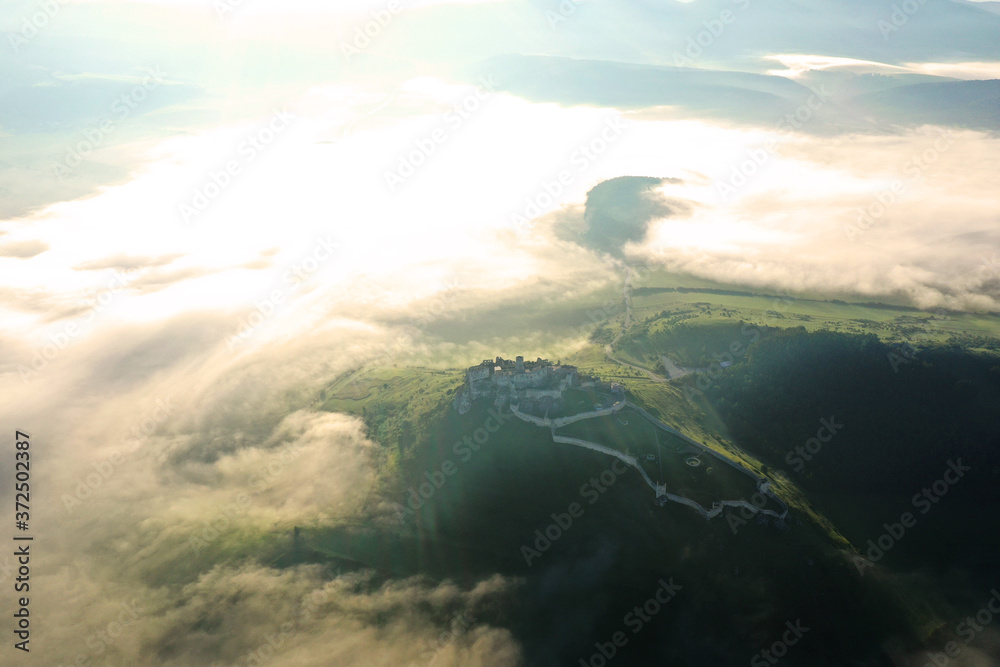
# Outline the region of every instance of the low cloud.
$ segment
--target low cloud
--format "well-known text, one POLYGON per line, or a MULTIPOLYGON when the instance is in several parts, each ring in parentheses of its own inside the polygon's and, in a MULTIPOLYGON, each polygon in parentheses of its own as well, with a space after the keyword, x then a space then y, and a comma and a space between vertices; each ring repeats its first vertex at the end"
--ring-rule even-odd
POLYGON ((722 282, 795 293, 807 291, 902 299, 922 308, 944 307, 959 310, 1000 311, 1000 264, 992 251, 1000 240, 995 230, 995 214, 1000 202, 989 182, 1000 143, 996 137, 976 132, 927 127, 897 136, 854 136, 821 140, 802 138, 780 144, 774 150, 753 149, 720 172, 697 196, 698 204, 689 218, 654 221, 646 243, 629 245, 631 255, 661 264, 670 270, 722 282), (750 160, 755 154, 762 164, 750 160))
POLYGON ((123 271, 131 271, 145 268, 162 266, 171 263, 183 255, 177 254, 172 254, 156 256, 138 256, 123 254, 118 254, 100 259, 84 262, 76 265, 72 268, 79 271, 94 271, 112 269, 123 271))
POLYGON ((21 241, 9 242, 0 244, 0 257, 9 257, 25 259, 34 257, 48 250, 49 246, 46 242, 35 240, 21 241))
MULTIPOLYGON (((279 566, 270 561, 291 551, 294 526, 333 527, 389 517, 393 509, 379 499, 377 468, 382 447, 368 439, 358 418, 308 408, 320 386, 376 350, 370 335, 347 329, 235 356, 220 344, 223 316, 183 317, 158 325, 110 330, 86 340, 43 371, 45 382, 24 384, 16 400, 0 409, 3 419, 29 431, 37 446, 34 481, 48 491, 37 499, 37 529, 46 536, 46 548, 37 553, 32 602, 49 628, 43 653, 53 665, 88 658, 96 665, 255 665, 255 659, 276 665, 369 664, 522 665, 520 647, 509 631, 491 624, 498 608, 509 606, 521 583, 495 576, 459 584, 422 578, 384 579, 365 569, 343 574, 315 565, 279 566)), ((0 474, 13 474, 5 462, 0 474)))
POLYGON ((598 184, 588 191, 584 212, 582 229, 574 235, 571 231, 567 236, 588 248, 620 257, 625 243, 641 243, 646 236, 651 221, 690 212, 690 204, 680 199, 669 199, 656 188, 665 184, 680 184, 682 180, 671 178, 639 177, 619 177, 598 184))
POLYGON ((105 665, 221 666, 266 664, 303 666, 339 664, 393 665, 410 664, 515 666, 522 663, 519 649, 509 632, 477 621, 465 628, 453 619, 476 619, 514 589, 514 584, 499 577, 480 581, 468 590, 415 578, 379 584, 366 572, 332 577, 319 566, 300 566, 283 570, 248 564, 216 567, 182 587, 125 588, 107 581, 99 588, 85 577, 86 570, 68 569, 42 580, 51 589, 61 588, 59 621, 48 638, 58 646, 51 653, 53 660, 71 662, 81 655, 105 665))

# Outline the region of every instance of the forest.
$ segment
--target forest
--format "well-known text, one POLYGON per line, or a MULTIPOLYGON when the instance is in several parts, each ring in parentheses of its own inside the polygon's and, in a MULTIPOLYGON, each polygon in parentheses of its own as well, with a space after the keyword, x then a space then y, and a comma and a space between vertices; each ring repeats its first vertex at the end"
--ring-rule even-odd
POLYGON ((703 396, 738 443, 761 458, 773 471, 781 470, 807 490, 881 494, 913 494, 939 477, 952 458, 973 469, 954 494, 977 500, 996 499, 1000 494, 1000 361, 994 356, 953 345, 919 348, 882 342, 873 334, 857 335, 825 331, 810 333, 801 328, 772 331, 749 349, 744 358, 720 374, 703 396), (803 447, 815 435, 825 419, 844 425, 809 460, 790 468, 796 447, 803 447))

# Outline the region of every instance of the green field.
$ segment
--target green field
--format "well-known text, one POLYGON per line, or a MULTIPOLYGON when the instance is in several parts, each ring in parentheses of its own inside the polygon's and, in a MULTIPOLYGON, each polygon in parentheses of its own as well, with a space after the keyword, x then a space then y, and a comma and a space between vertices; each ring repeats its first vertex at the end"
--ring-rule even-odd
MULTIPOLYGON (((408 523, 303 527, 298 547, 282 550, 282 563, 319 562, 349 569, 371 567, 382 576, 427 575, 469 581, 478 573, 504 572, 541 583, 548 567, 572 567, 608 543, 620 545, 614 587, 622 609, 643 597, 646 576, 674 574, 698 585, 698 602, 683 610, 709 628, 719 609, 759 616, 762 604, 808 611, 814 620, 867 618, 848 625, 852 633, 869 633, 871 645, 890 634, 919 642, 947 624, 934 596, 886 566, 862 579, 851 559, 898 509, 890 502, 848 504, 829 494, 805 492, 810 480, 772 475, 780 460, 738 433, 732 402, 717 402, 725 378, 744 378, 766 355, 790 354, 782 341, 796 339, 794 329, 875 335, 881 342, 909 344, 923 350, 954 348, 996 355, 1000 350, 1000 320, 995 315, 920 311, 901 303, 871 304, 863 297, 796 294, 791 298, 655 271, 636 281, 631 292, 631 322, 627 329, 619 276, 562 298, 550 295, 517 303, 493 303, 437 320, 423 330, 420 355, 361 368, 331 380, 315 399, 318 408, 360 416, 371 441, 377 476, 369 506, 401 501, 447 461, 459 468, 408 523), (551 442, 549 430, 511 419, 468 461, 454 445, 483 427, 488 402, 478 403, 464 416, 450 408, 467 366, 497 355, 548 358, 577 366, 581 373, 622 384, 627 398, 688 437, 771 480, 773 490, 791 508, 787 531, 751 521, 734 527, 731 512, 707 522, 690 509, 670 503, 660 508, 642 477, 630 468, 537 563, 530 571, 519 550, 573 502, 582 502, 582 486, 611 465, 607 454, 551 442), (660 364, 663 355, 692 372, 683 378, 667 380, 660 364), (731 354, 734 367, 711 379, 704 367, 716 371, 731 354), (692 397, 690 390, 698 380, 714 388, 692 397), (815 587, 826 586, 817 602, 815 587)), ((754 479, 701 452, 698 467, 686 463, 694 449, 627 409, 616 415, 583 421, 558 429, 557 433, 599 443, 635 456, 651 479, 664 482, 668 490, 711 508, 714 501, 748 499, 757 491, 754 479)), ((915 531, 892 555, 895 564, 926 565, 914 556, 935 537, 915 531)), ((596 391, 574 390, 565 394, 565 414, 591 409, 606 398, 596 391)), ((923 525, 942 534, 967 505, 941 509, 923 525)), ((842 626, 832 620, 829 629, 810 636, 818 652, 840 640, 842 626)), ((766 439, 781 453, 816 430, 810 432, 766 439)), ((739 385, 759 396, 780 384, 781 373, 764 383, 739 385)), ((806 472, 818 472, 835 461, 833 444, 806 472)), ((830 372, 808 358, 796 367, 825 379, 830 372)), ((622 621, 617 606, 607 621, 610 633, 622 621)), ((286 533, 268 536, 272 554, 275 541, 291 544, 286 533)), ((827 404, 808 411, 809 420, 827 414, 827 404)), ((936 550, 940 563, 951 562, 946 544, 936 550)), ((744 640, 753 653, 761 638, 755 635, 744 640)), ((964 530, 973 535, 977 525, 971 518, 964 530)), ((808 399, 811 392, 799 390, 794 398, 808 399)))
POLYGON ((549 416, 555 418, 572 416, 584 412, 609 407, 618 399, 608 392, 597 390, 588 386, 587 388, 571 388, 565 391, 562 396, 563 404, 562 409, 550 411, 549 416))
POLYGON ((980 338, 1000 338, 1000 316, 986 313, 966 313, 942 310, 924 311, 898 303, 874 303, 870 297, 833 299, 808 294, 788 295, 762 290, 751 292, 744 288, 658 272, 652 272, 631 291, 633 324, 617 351, 625 361, 654 370, 661 354, 666 354, 682 365, 702 366, 706 360, 701 354, 703 350, 722 352, 730 341, 722 341, 727 345, 712 345, 712 331, 742 321, 758 327, 788 328, 802 326, 808 331, 828 330, 859 334, 873 333, 883 340, 893 342, 908 342, 916 346, 960 341, 971 349, 977 349, 980 338))
MULTIPOLYGON (((552 305, 502 304, 488 307, 476 317, 442 321, 426 331, 427 336, 449 342, 449 354, 434 361, 455 363, 453 367, 366 367, 332 381, 317 399, 323 409, 359 415, 367 422, 370 437, 383 446, 380 454, 385 481, 413 465, 420 451, 443 437, 433 429, 432 422, 447 412, 467 366, 487 356, 540 356, 576 365, 582 373, 623 384, 628 398, 691 438, 765 477, 768 468, 756 457, 738 446, 714 411, 704 401, 691 401, 683 392, 699 375, 664 382, 659 360, 663 354, 689 369, 698 369, 729 357, 739 364, 757 340, 778 329, 801 327, 807 331, 828 330, 856 334, 873 334, 887 342, 906 342, 916 347, 947 344, 996 354, 1000 346, 1000 319, 995 315, 920 311, 898 303, 880 304, 863 303, 861 297, 833 299, 814 294, 780 295, 719 284, 691 277, 652 271, 636 281, 631 293, 632 320, 611 355, 648 371, 632 368, 610 359, 604 346, 619 334, 625 321, 619 282, 552 305), (520 331, 516 345, 507 335, 511 327, 520 331), (484 348, 482 342, 497 339, 496 349, 484 348), (581 343, 580 337, 590 334, 591 343, 581 343)), ((836 542, 846 546, 847 541, 808 501, 804 493, 789 479, 773 479, 774 489, 789 505, 811 517, 836 542)), ((599 441, 643 458, 650 446, 652 431, 636 433, 616 422, 599 441)), ((662 459, 646 471, 655 479, 673 480, 677 488, 738 488, 741 481, 699 487, 685 465, 658 470, 662 459)), ((593 392, 569 393, 564 410, 567 415, 592 407, 602 398, 593 392)), ((559 432, 592 440, 599 423, 577 423, 559 432)))
MULTIPOLYGON (((749 500, 757 491, 754 479, 651 423, 630 407, 617 414, 579 421, 557 430, 556 434, 588 440, 623 452, 636 458, 653 481, 665 483, 669 492, 694 500, 707 510, 711 509, 714 502, 724 500, 749 500), (647 456, 653 456, 654 460, 647 460, 647 456), (688 465, 689 460, 697 465, 688 465)), ((780 506, 769 500, 764 508, 781 512, 780 506)))

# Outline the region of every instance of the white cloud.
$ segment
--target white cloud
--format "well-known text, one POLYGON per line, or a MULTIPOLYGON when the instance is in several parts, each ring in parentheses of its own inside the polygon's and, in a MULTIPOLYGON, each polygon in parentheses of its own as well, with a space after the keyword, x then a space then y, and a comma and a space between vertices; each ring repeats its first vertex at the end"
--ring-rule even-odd
POLYGON ((1000 61, 984 62, 955 62, 951 63, 929 62, 908 62, 901 65, 897 65, 853 58, 800 54, 773 54, 765 59, 779 61, 786 69, 768 69, 768 74, 795 78, 811 70, 827 70, 851 72, 857 74, 920 74, 969 80, 978 79, 993 79, 1000 78, 1000 61))

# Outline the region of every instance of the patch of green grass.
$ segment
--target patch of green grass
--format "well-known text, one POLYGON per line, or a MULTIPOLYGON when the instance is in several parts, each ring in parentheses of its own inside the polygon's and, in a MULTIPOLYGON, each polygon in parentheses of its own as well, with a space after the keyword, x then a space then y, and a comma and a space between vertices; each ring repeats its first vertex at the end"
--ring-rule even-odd
MULTIPOLYGON (((685 396, 678 381, 657 382, 640 373, 609 360, 600 346, 590 346, 568 361, 577 365, 580 371, 620 382, 626 387, 628 401, 638 405, 687 436, 739 463, 757 475, 771 479, 774 492, 793 509, 806 515, 835 543, 846 549, 855 549, 827 518, 813 508, 804 492, 792 480, 770 476, 768 467, 756 457, 740 448, 729 436, 724 425, 706 402, 691 402, 685 396)), ((708 334, 725 342, 727 335, 740 330, 731 323, 723 323, 719 330, 713 331, 708 327, 703 327, 708 334)))
MULTIPOLYGON (((714 326, 743 320, 762 326, 786 328, 802 326, 808 331, 829 330, 860 334, 873 333, 888 341, 908 340, 941 344, 955 334, 972 334, 1000 338, 1000 317, 982 313, 928 312, 906 307, 871 303, 851 303, 835 299, 828 300, 784 297, 779 295, 728 294, 686 291, 647 291, 632 297, 635 329, 629 333, 641 333, 645 325, 650 333, 681 325, 696 326, 714 326)), ((623 352, 632 353, 627 344, 623 346, 623 352)))
MULTIPOLYGON (((756 480, 711 457, 678 437, 655 426, 633 409, 628 407, 617 414, 579 421, 557 430, 557 434, 588 440, 620 451, 636 458, 652 479, 665 483, 670 492, 690 498, 710 510, 715 501, 749 499, 756 493, 756 480), (699 465, 688 465, 687 459, 696 459, 699 465), (653 461, 646 460, 648 455, 654 457, 653 461)), ((774 510, 780 509, 775 505, 767 508, 774 510)))
POLYGON ((419 368, 369 368, 339 378, 321 392, 321 404, 320 409, 357 415, 364 421, 368 436, 383 447, 374 460, 382 480, 389 480, 397 476, 406 462, 412 460, 419 449, 434 441, 441 426, 442 418, 451 408, 451 403, 464 378, 462 371, 419 368))

